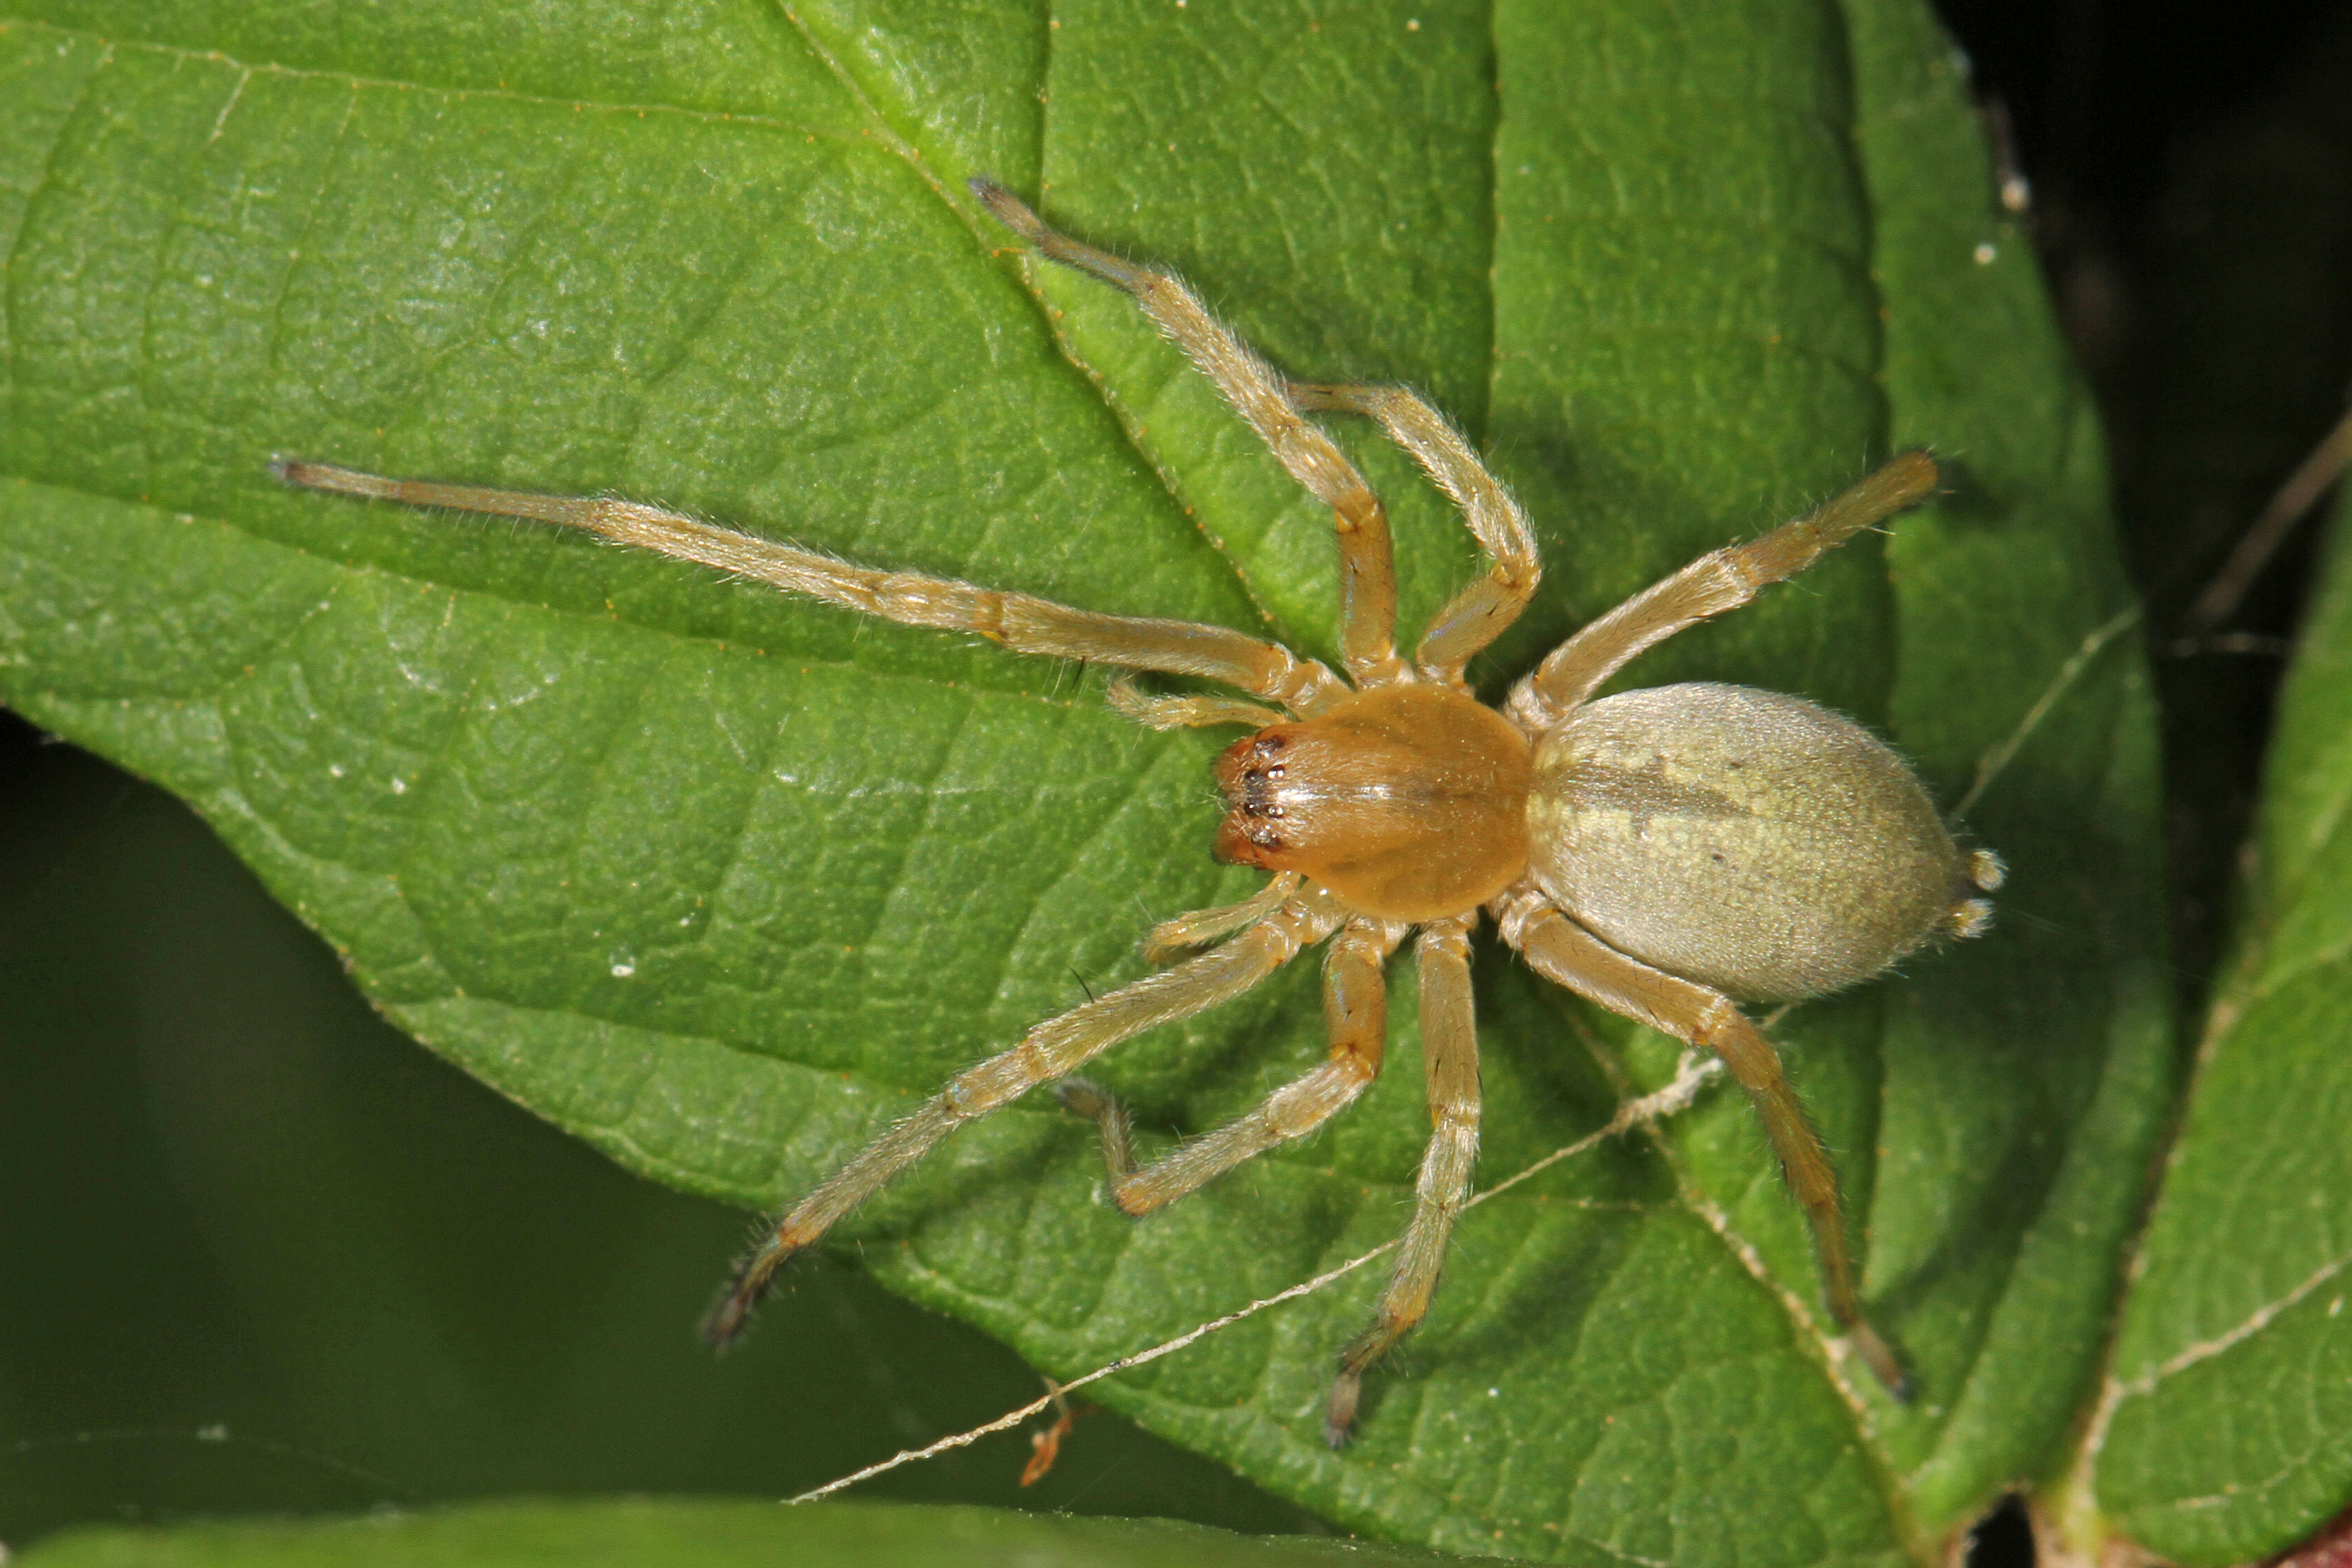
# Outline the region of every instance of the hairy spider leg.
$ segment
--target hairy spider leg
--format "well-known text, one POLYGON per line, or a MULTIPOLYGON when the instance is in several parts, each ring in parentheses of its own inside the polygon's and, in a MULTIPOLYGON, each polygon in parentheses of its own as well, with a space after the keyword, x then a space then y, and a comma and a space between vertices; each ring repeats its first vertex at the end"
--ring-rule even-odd
POLYGON ((1847 1240, 1839 1185, 1818 1134, 1783 1071, 1777 1050, 1727 995, 1707 987, 1664 973, 1611 948, 1549 905, 1541 890, 1529 881, 1496 900, 1497 923, 1505 941, 1520 951, 1537 972, 1607 1009, 1720 1056, 1732 1075, 1750 1094, 1790 1190, 1805 1212, 1822 1270, 1830 1315, 1862 1360, 1895 1399, 1907 1398, 1906 1379, 1889 1345, 1866 1321, 1860 1304, 1847 1240))
POLYGON ((720 527, 651 505, 605 497, 567 497, 381 476, 317 462, 280 461, 271 470, 289 484, 366 499, 525 519, 572 528, 904 625, 974 633, 1015 651, 1191 676, 1226 684, 1304 715, 1347 695, 1347 688, 1321 665, 1226 628, 1171 619, 1118 616, 1086 611, 1024 594, 988 589, 957 580, 865 567, 720 527))
POLYGON ((1275 1091, 1248 1113, 1181 1144, 1159 1160, 1138 1170, 1133 1154, 1127 1113, 1110 1092, 1085 1079, 1064 1079, 1055 1091, 1066 1108, 1098 1121, 1115 1203, 1130 1216, 1146 1215, 1269 1149, 1308 1135, 1356 1100, 1378 1075, 1384 1053, 1386 1028, 1385 961, 1407 934, 1402 923, 1359 919, 1349 921, 1327 950, 1322 984, 1329 1054, 1323 1063, 1275 1091))
POLYGON ((1745 544, 1711 552, 1613 608, 1570 637, 1513 689, 1506 710, 1530 735, 1540 735, 1591 696, 1611 675, 1642 652, 1689 626, 1748 603, 1759 589, 1799 574, 1857 532, 1873 526, 1934 493, 1939 477, 1936 463, 1926 452, 1915 451, 1896 457, 1810 513, 1745 544))
POLYGON ((856 1156, 782 1217, 742 1262, 727 1293, 703 1324, 704 1337, 721 1348, 737 1335, 784 1261, 821 1238, 836 1222, 959 1127, 1002 1107, 1040 1084, 1069 1074, 1103 1051, 1151 1027, 1192 1016, 1246 992, 1349 918, 1334 899, 1318 889, 1286 904, 1244 933, 1178 966, 1144 977, 1033 1026, 1017 1045, 961 1073, 944 1089, 869 1142, 856 1156))
POLYGON ((1258 892, 1237 903, 1202 910, 1174 917, 1151 928, 1141 945, 1145 961, 1156 966, 1171 962, 1186 951, 1204 945, 1256 922, 1292 898, 1305 879, 1297 871, 1275 873, 1258 892))
POLYGON ((1324 1436, 1334 1448, 1345 1445, 1355 1418, 1364 1372, 1423 1319, 1433 1294, 1456 1220, 1468 1201, 1479 1142, 1481 1107, 1475 1006, 1469 967, 1468 936, 1479 917, 1475 910, 1423 924, 1416 938, 1425 1089, 1433 1131, 1418 1176, 1415 1210, 1403 1237, 1397 1263, 1381 1299, 1373 1325, 1347 1346, 1327 1405, 1324 1436))
POLYGON ((1340 558, 1342 665, 1359 688, 1410 679, 1410 669, 1393 648, 1396 589, 1390 531, 1383 503, 1325 432, 1302 416, 1286 393, 1287 383, 1212 314, 1187 285, 1168 271, 1137 264, 1069 237, 1045 226, 1033 210, 1003 188, 977 177, 968 186, 995 217, 1049 258, 1100 278, 1131 295, 1150 319, 1185 353, 1303 487, 1333 510, 1340 558))
POLYGON ((1109 705, 1123 716, 1153 730, 1240 724, 1255 731, 1284 721, 1285 715, 1273 710, 1236 699, 1211 696, 1181 696, 1152 697, 1144 693, 1130 679, 1115 681, 1107 694, 1109 705))
POLYGON ((1463 513, 1471 532, 1492 562, 1488 574, 1462 589, 1432 621, 1416 653, 1415 662, 1425 678, 1467 690, 1463 673, 1468 662, 1513 624, 1531 599, 1541 575, 1538 552, 1523 509, 1450 422, 1416 393, 1394 385, 1289 384, 1288 394, 1297 408, 1368 416, 1379 422, 1391 440, 1413 457, 1463 513))

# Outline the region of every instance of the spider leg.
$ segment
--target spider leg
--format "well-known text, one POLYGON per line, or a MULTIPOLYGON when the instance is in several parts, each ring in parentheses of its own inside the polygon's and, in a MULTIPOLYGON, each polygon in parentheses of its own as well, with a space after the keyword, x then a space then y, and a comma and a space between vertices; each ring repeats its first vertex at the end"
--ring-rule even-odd
POLYGON ((1102 1051, 1153 1026, 1190 1017, 1247 991, 1343 922, 1345 912, 1326 896, 1312 892, 1288 903, 1235 939, 1173 968, 1147 976, 1031 1027, 1019 1044, 959 1074, 938 1094, 867 1144, 856 1156, 785 1215, 742 1263, 727 1294, 702 1326, 705 1338, 721 1347, 735 1337, 786 1259, 822 1237, 833 1225, 959 1127, 1003 1106, 1039 1084, 1072 1072, 1102 1051))
POLYGON ((1209 696, 1148 697, 1132 680, 1123 679, 1113 683, 1107 695, 1110 706, 1125 717, 1157 731, 1235 723, 1257 730, 1283 722, 1286 715, 1265 707, 1232 699, 1209 696))
POLYGON ((1286 394, 1286 382, 1213 315, 1181 279, 1072 239, 1045 226, 1030 206, 988 180, 972 179, 969 187, 995 217, 1049 258, 1091 274, 1131 294, 1149 318, 1187 354, 1305 489, 1332 509, 1341 559, 1341 647, 1344 666, 1359 686, 1391 683, 1408 673, 1393 645, 1396 591, 1390 532, 1384 505, 1327 434, 1301 415, 1286 394))
POLYGON ((1175 620, 1108 616, 950 579, 865 567, 726 529, 654 506, 606 497, 563 497, 380 476, 324 464, 281 461, 273 470, 289 484, 367 499, 526 519, 572 528, 905 625, 975 633, 1017 651, 1213 679, 1304 714, 1346 695, 1346 687, 1324 667, 1227 628, 1175 620))
POLYGON ((1141 948, 1146 962, 1158 966, 1186 952, 1256 923, 1295 896, 1303 879, 1298 872, 1275 874, 1256 894, 1236 903, 1192 911, 1156 924, 1146 935, 1141 948))
POLYGON ((1347 1347, 1326 1408, 1325 1437, 1334 1448, 1345 1444, 1355 1418, 1364 1372, 1417 1324, 1427 1312, 1456 1218, 1468 1200, 1477 1150, 1481 1114, 1475 1008, 1468 963, 1468 934, 1478 916, 1474 912, 1423 924, 1416 940, 1424 1076, 1433 1131, 1418 1176, 1416 1209, 1402 1239, 1399 1259, 1380 1301, 1375 1322, 1347 1347))
POLYGON ((1548 730, 1633 658, 1683 629, 1750 602, 1759 589, 1801 573, 1839 543, 1933 494, 1939 475, 1936 464, 1925 452, 1899 455, 1816 510, 1748 543, 1710 552, 1591 622, 1552 652, 1511 694, 1507 711, 1532 734, 1548 730))
POLYGON ((1471 532, 1493 563, 1488 573, 1459 592, 1433 618, 1417 651, 1416 663, 1427 678, 1467 689, 1462 674, 1469 659, 1486 647, 1518 617, 1533 595, 1540 575, 1539 556, 1523 509, 1456 429, 1421 396, 1403 387, 1371 384, 1313 384, 1291 383, 1287 392, 1297 408, 1363 415, 1377 419, 1391 440, 1410 453, 1462 511, 1471 532))
POLYGON ((1129 1215, 1141 1216, 1192 1191, 1259 1153, 1309 1134, 1354 1100, 1377 1075, 1384 1054, 1386 1015, 1384 964, 1408 929, 1400 923, 1356 919, 1344 928, 1328 949, 1324 972, 1324 1004, 1330 1050, 1324 1063, 1275 1091, 1252 1111, 1181 1146, 1141 1170, 1135 1168, 1126 1111, 1110 1093, 1084 1079, 1065 1079, 1056 1089, 1066 1107, 1099 1122, 1114 1201, 1129 1215))
POLYGON ((1497 900, 1498 925, 1506 941, 1519 949, 1537 972, 1612 1011, 1717 1054, 1754 1101, 1791 1192, 1804 1210, 1822 1267, 1830 1314, 1856 1353, 1895 1399, 1907 1398, 1906 1383, 1892 1350, 1865 1320, 1858 1299, 1837 1180, 1820 1140, 1784 1073, 1776 1049, 1727 997, 1709 988, 1666 974, 1610 948, 1545 901, 1541 893, 1525 885, 1497 900))

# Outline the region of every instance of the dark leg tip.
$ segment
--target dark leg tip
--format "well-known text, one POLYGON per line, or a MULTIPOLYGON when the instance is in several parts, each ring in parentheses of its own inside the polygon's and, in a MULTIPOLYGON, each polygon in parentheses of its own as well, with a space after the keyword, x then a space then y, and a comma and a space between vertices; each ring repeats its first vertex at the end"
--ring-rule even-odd
POLYGON ((715 1351, 724 1352, 736 1342, 771 1288, 778 1270, 794 1253, 782 1250, 772 1257, 757 1253, 741 1267, 727 1291, 698 1325, 700 1337, 715 1351))
POLYGON ((1323 1426, 1323 1436, 1328 1446, 1335 1451, 1344 1448, 1349 1441, 1361 1394, 1361 1373, 1347 1368, 1335 1380, 1328 1404, 1323 1426))
POLYGON ((1912 1386, 1891 1346, 1868 1323, 1857 1322, 1848 1328, 1848 1344, 1885 1389, 1891 1399, 1899 1405, 1907 1405, 1913 1397, 1912 1386))
POLYGON ((966 183, 973 196, 1001 223, 1024 239, 1034 243, 1043 239, 1047 232, 1033 210, 1007 189, 983 177, 973 176, 966 183))
POLYGON ((714 1351, 723 1352, 730 1347, 749 1321, 754 1303, 745 1299, 740 1290, 730 1289, 727 1296, 713 1307, 701 1321, 698 1329, 699 1336, 714 1351))
POLYGON ((1022 228, 1016 216, 1026 216, 1026 206, 1003 186, 982 176, 973 176, 967 183, 971 194, 998 220, 1017 230, 1022 228))

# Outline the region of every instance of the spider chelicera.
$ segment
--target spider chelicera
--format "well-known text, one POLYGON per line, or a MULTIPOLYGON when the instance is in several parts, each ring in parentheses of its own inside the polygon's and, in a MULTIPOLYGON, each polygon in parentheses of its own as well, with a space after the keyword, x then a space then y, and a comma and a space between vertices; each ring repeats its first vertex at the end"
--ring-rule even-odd
POLYGON ((1120 711, 1153 728, 1240 724, 1252 731, 1214 765, 1226 806, 1215 855, 1274 873, 1255 897, 1165 921, 1146 941, 1154 959, 1194 955, 1037 1025, 889 1128, 764 1233, 704 1328, 716 1344, 734 1338, 783 1263, 956 1129, 1051 1081, 1071 1110, 1097 1120, 1118 1206, 1141 1216, 1276 1144, 1307 1136, 1358 1097, 1379 1071, 1385 1044, 1385 963, 1412 939, 1432 1134, 1417 1181, 1417 1204, 1373 1323, 1344 1350, 1324 1421, 1335 1447, 1353 1426, 1364 1372, 1424 1316, 1475 1165, 1481 1100, 1467 942, 1483 913, 1537 972, 1607 1008, 1718 1055, 1751 1097, 1814 1239, 1832 1318, 1877 1378, 1900 1397, 1897 1359, 1860 1311, 1835 1175, 1771 1045, 1737 1004, 1815 997, 1873 976, 1932 938, 1979 934, 2003 870, 1990 851, 1960 849, 1906 763, 1856 724, 1802 700, 1750 689, 1699 683, 1593 695, 1627 661, 1676 632, 1736 607, 1934 490, 1937 467, 1921 452, 1897 457, 1814 511, 1748 543, 1714 551, 1610 610, 1554 649, 1493 709, 1475 700, 1463 671, 1530 602, 1540 563, 1522 510, 1457 431, 1420 396, 1398 386, 1293 383, 1251 352, 1176 278, 1059 235, 1002 187, 975 179, 971 189, 991 214, 1044 255, 1123 289, 1213 383, 1304 488, 1333 509, 1339 548, 1343 673, 1223 626, 1102 615, 953 580, 857 566, 626 500, 557 497, 383 477, 304 461, 273 466, 298 487, 558 523, 904 624, 977 634, 1016 651, 1202 679, 1247 696, 1147 696, 1122 681, 1110 693, 1120 711), (1322 943, 1328 1058, 1242 1116, 1139 1168, 1122 1107, 1075 1071, 1118 1042, 1239 996, 1309 947, 1322 943), (1309 412, 1370 416, 1458 506, 1491 565, 1440 611, 1409 661, 1393 644, 1395 586, 1384 506, 1309 412))

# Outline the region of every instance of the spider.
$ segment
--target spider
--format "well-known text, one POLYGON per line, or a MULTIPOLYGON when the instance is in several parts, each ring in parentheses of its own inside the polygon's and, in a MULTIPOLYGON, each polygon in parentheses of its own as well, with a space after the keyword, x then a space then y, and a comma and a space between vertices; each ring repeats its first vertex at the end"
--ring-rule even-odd
POLYGON ((1484 915, 1538 973, 1595 1003, 1720 1057, 1750 1096, 1812 1236, 1832 1321, 1891 1394, 1905 1396, 1899 1363, 1860 1310, 1836 1177, 1772 1047, 1738 1004, 1813 998, 1874 976, 1930 940, 1979 934, 2003 868, 1990 851, 1961 849, 1905 762, 1859 726, 1809 701, 1706 682, 1593 695, 1624 664, 1670 636, 1729 610, 1934 491, 1938 468, 1924 452, 1897 457, 1811 513, 1746 543, 1716 550, 1624 601, 1555 647, 1496 709, 1474 697, 1464 670, 1529 604, 1541 567, 1523 510, 1453 426, 1413 392, 1391 385, 1294 383, 1253 353, 1178 278, 1060 235, 1004 188, 975 178, 970 190, 993 216, 1044 256, 1116 285, 1192 359, 1299 483, 1333 510, 1340 565, 1340 672, 1234 630, 1180 621, 1108 616, 958 581, 858 566, 624 499, 559 497, 383 477, 308 461, 272 465, 293 486, 561 524, 904 624, 979 635, 1015 651, 1200 679, 1246 695, 1147 696, 1123 679, 1109 694, 1118 710, 1150 727, 1246 726, 1213 766, 1225 805, 1214 855, 1273 873, 1256 896, 1155 926, 1145 952, 1168 966, 1033 1026, 1015 1046, 961 1073, 766 1228, 703 1327, 714 1345, 734 1339, 786 1261, 958 1128, 1051 1081, 1068 1109, 1097 1121, 1118 1207, 1141 1217, 1276 1145, 1307 1136, 1360 1096, 1381 1068, 1386 964, 1410 937, 1415 955, 1432 1135, 1418 1175, 1415 1207, 1372 1323, 1342 1351, 1323 1426, 1335 1447, 1353 1427, 1365 1372, 1425 1316, 1476 1159, 1481 1106, 1468 940, 1484 915), (1076 1071, 1122 1040, 1230 1001, 1320 944, 1328 1058, 1241 1117, 1139 1167, 1123 1107, 1076 1071), (1408 661, 1394 643, 1395 584, 1384 505, 1309 413, 1369 416, 1460 508, 1489 565, 1441 610, 1408 661))

